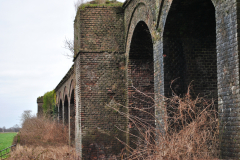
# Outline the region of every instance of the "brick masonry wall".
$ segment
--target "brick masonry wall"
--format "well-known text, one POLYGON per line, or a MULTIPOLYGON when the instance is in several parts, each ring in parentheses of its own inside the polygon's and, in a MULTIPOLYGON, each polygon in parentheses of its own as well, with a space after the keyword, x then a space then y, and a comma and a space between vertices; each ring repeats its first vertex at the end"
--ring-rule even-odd
POLYGON ((91 159, 94 157, 99 157, 110 158, 111 156, 119 154, 123 146, 114 137, 119 137, 122 141, 126 141, 126 134, 118 129, 126 130, 127 122, 126 118, 119 114, 117 110, 126 113, 126 108, 124 107, 126 103, 126 84, 125 77, 126 73, 125 64, 125 56, 123 53, 124 47, 123 40, 124 36, 123 23, 123 13, 121 7, 87 7, 79 10, 75 20, 74 37, 75 48, 76 82, 76 101, 77 107, 76 118, 76 151, 85 159, 91 159))
MULTIPOLYGON (((239 136, 238 132, 239 124, 239 83, 239 68, 238 41, 237 36, 238 30, 237 12, 238 8, 237 1, 233 0, 229 0, 225 1, 220 0, 218 1, 213 1, 215 9, 216 27, 216 42, 217 64, 217 78, 218 96, 218 105, 220 130, 221 158, 230 159, 228 158, 234 159, 239 158, 239 152, 240 154, 239 145, 239 136)), ((154 48, 155 78, 159 83, 155 83, 155 97, 159 104, 161 104, 161 98, 156 95, 160 93, 163 94, 164 92, 164 51, 164 39, 163 35, 165 28, 166 21, 168 21, 167 17, 171 6, 171 1, 164 1, 162 11, 160 16, 159 24, 159 28, 156 30, 160 32, 160 36, 154 43, 154 48)), ((163 107, 157 114, 160 118, 164 117, 165 111, 163 107)))
POLYGON ((70 123, 69 121, 70 127, 70 143, 73 145, 75 145, 75 122, 76 110, 75 106, 76 106, 75 104, 74 91, 75 93, 74 88, 70 94, 71 98, 70 96, 70 112, 69 116, 71 117, 69 117, 70 123))
MULTIPOLYGON (((150 20, 152 24, 150 25, 153 25, 152 21, 156 21, 156 17, 158 10, 156 10, 159 3, 158 0, 150 0, 152 1, 146 0, 127 0, 123 6, 124 8, 124 19, 125 33, 125 40, 127 41, 128 36, 131 35, 130 27, 132 27, 132 21, 134 20, 135 16, 139 18, 140 19, 144 19, 144 16, 147 16, 148 18, 148 20, 150 20), (138 8, 141 8, 141 5, 143 5, 147 8, 147 12, 142 9, 142 10, 138 8)), ((150 29, 152 29, 151 27, 150 29)))
MULTIPOLYGON (((154 79, 154 93, 156 109, 155 113, 160 125, 158 127, 163 126, 163 119, 166 112, 161 95, 166 95, 171 94, 169 91, 169 83, 172 78, 179 76, 184 76, 182 83, 185 89, 191 80, 195 80, 195 90, 199 93, 206 94, 213 89, 213 97, 216 97, 216 69, 217 71, 217 85, 221 148, 221 157, 227 159, 231 158, 236 159, 240 157, 239 139, 239 101, 240 97, 239 92, 239 77, 238 18, 239 4, 238 0, 213 0, 216 28, 212 31, 201 31, 201 25, 209 20, 199 20, 194 8, 190 4, 196 4, 201 2, 200 0, 188 1, 183 5, 191 6, 185 11, 194 16, 194 20, 182 21, 178 18, 172 22, 172 25, 168 26, 168 21, 175 18, 166 18, 173 17, 170 9, 178 7, 173 5, 177 0, 172 1, 168 0, 150 1, 144 0, 129 0, 124 5, 124 18, 122 8, 100 7, 91 8, 91 6, 78 11, 74 25, 75 31, 74 31, 76 87, 75 91, 76 115, 76 151, 82 155, 82 146, 85 157, 90 158, 105 146, 107 135, 104 139, 99 139, 95 136, 97 131, 104 135, 106 134, 101 131, 113 133, 114 125, 118 124, 126 130, 127 120, 108 109, 107 104, 118 108, 117 102, 127 105, 132 100, 127 98, 127 88, 126 81, 130 79, 138 79, 140 76, 128 73, 127 68, 131 71, 139 67, 141 62, 134 61, 129 57, 131 44, 134 31, 138 23, 142 21, 146 24, 151 34, 153 45, 154 79), (193 28, 193 34, 188 34, 184 37, 178 35, 178 38, 164 35, 169 31, 172 32, 185 27, 189 28, 193 28), (86 140, 94 140, 95 144, 86 145, 86 140), (200 26, 191 26, 191 21, 200 26), (176 65, 172 65, 175 61, 173 59, 178 59, 176 65), (178 68, 183 68, 174 75, 178 68), (201 33, 201 35, 194 35, 196 33, 201 33), (214 31, 217 35, 212 35, 214 31), (121 53, 126 51, 126 55, 121 53), (213 65, 217 63, 217 68, 213 65), (95 147, 100 145, 100 149, 95 147), (176 27, 171 29, 171 26, 176 27)), ((105 155, 113 149, 103 150, 105 155)), ((61 89, 61 98, 65 89, 61 89)), ((182 11, 174 13, 180 15, 182 11)), ((145 72, 138 70, 139 74, 145 72)), ((212 15, 212 11, 207 13, 212 15)), ((116 145, 117 141, 112 143, 116 145)), ((212 16, 206 15, 207 18, 212 16)))
POLYGON ((165 96, 172 96, 171 87, 177 95, 183 95, 187 93, 188 87, 191 82, 191 93, 193 97, 199 96, 207 98, 214 98, 217 102, 217 66, 216 43, 216 33, 215 29, 216 27, 214 6, 210 0, 197 0, 187 3, 183 1, 175 0, 172 5, 172 9, 168 15, 167 23, 165 25, 163 38, 164 66, 164 80, 165 96))
POLYGON ((232 158, 239 159, 240 155, 240 140, 239 133, 240 121, 239 116, 240 111, 239 106, 240 106, 239 99, 240 101, 239 88, 239 44, 238 46, 239 41, 238 37, 239 27, 238 15, 239 9, 239 2, 234 0, 229 0, 225 1, 217 1, 216 6, 215 4, 216 13, 217 49, 218 80, 218 100, 219 120, 221 137, 221 144, 222 158, 232 158))
POLYGON ((124 80, 125 75, 124 60, 124 55, 117 54, 104 52, 105 53, 84 53, 80 54, 80 59, 81 89, 81 122, 83 145, 83 157, 88 158, 95 155, 94 151, 95 152, 99 152, 99 148, 93 151, 95 146, 91 146, 92 143, 96 143, 97 145, 101 146, 101 150, 104 150, 104 156, 108 157, 112 155, 109 154, 118 154, 122 146, 116 141, 114 137, 118 137, 125 141, 125 133, 116 128, 116 126, 126 131, 126 118, 120 115, 116 110, 123 112, 127 110, 119 104, 125 105, 125 99, 126 94, 125 87, 126 82, 124 80), (103 134, 103 137, 99 138, 97 134, 103 134), (106 148, 111 147, 108 149, 106 148))
POLYGON ((71 145, 75 145, 74 141, 75 137, 75 113, 76 111, 75 98, 71 99, 72 97, 72 92, 74 92, 75 88, 75 66, 73 65, 66 74, 60 82, 55 89, 56 95, 57 96, 56 101, 58 109, 58 119, 60 123, 64 123, 69 126, 68 131, 69 129, 69 139, 71 143, 71 145))
MULTIPOLYGON (((144 132, 144 127, 139 125, 139 122, 137 122, 138 125, 135 125, 136 121, 134 117, 141 118, 141 122, 145 124, 150 127, 155 125, 154 113, 155 114, 153 97, 154 99, 154 81, 153 58, 153 45, 150 32, 147 26, 144 22, 140 22, 135 29, 131 43, 128 65, 128 99, 129 115, 133 116, 134 121, 131 120, 129 121, 130 133, 136 136, 140 136, 139 132, 138 127, 140 127, 142 131, 140 132, 144 132)), ((135 148, 134 142, 132 142, 137 140, 133 136, 129 136, 129 143, 131 147, 135 148)))
POLYGON ((123 39, 124 34, 123 23, 123 11, 121 7, 86 7, 82 9, 79 9, 75 19, 74 28, 74 35, 75 56, 80 52, 104 52, 102 51, 111 52, 115 51, 120 52, 124 51, 123 39))

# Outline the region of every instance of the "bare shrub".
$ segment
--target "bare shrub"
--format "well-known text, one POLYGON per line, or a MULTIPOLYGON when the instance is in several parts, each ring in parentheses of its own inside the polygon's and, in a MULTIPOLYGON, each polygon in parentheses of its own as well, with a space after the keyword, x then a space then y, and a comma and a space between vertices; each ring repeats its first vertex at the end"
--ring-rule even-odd
POLYGON ((35 146, 22 146, 18 145, 15 151, 11 152, 10 157, 9 156, 8 160, 33 160, 37 159, 52 160, 76 160, 78 159, 75 152, 75 149, 71 147, 65 145, 63 146, 54 147, 48 146, 49 147, 35 146))
POLYGON ((68 128, 67 126, 52 120, 51 118, 41 117, 37 117, 33 116, 33 117, 26 119, 22 125, 22 127, 19 133, 16 137, 13 143, 19 142, 21 146, 22 145, 44 146, 63 145, 67 145, 68 143, 68 128))
MULTIPOLYGON (((164 160, 183 160, 212 159, 217 159, 219 156, 219 138, 218 117, 213 100, 206 99, 200 97, 192 98, 188 90, 188 93, 182 97, 174 95, 170 98, 163 97, 165 104, 165 112, 164 123, 159 122, 159 120, 155 118, 156 125, 157 127, 150 125, 149 120, 126 114, 121 112, 121 114, 126 116, 134 125, 139 134, 135 135, 129 132, 130 136, 135 138, 130 139, 130 143, 135 144, 134 147, 125 143, 127 147, 126 149, 129 154, 128 159, 133 159, 164 160)), ((134 108, 142 112, 144 112, 142 109, 134 108)), ((146 94, 142 93, 143 95, 147 96, 146 94)), ((155 109, 159 111, 159 108, 155 109)), ((146 112, 145 114, 151 114, 146 112)))
POLYGON ((23 125, 24 122, 28 119, 29 119, 34 116, 31 112, 33 111, 29 110, 26 110, 22 113, 21 118, 21 124, 23 125))

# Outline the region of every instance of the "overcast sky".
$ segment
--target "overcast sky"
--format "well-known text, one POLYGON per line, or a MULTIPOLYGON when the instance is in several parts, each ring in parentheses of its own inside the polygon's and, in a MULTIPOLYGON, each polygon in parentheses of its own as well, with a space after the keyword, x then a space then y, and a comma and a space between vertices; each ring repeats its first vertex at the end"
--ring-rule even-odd
POLYGON ((73 39, 73 23, 75 15, 74 0, 43 0, 39 1, 35 0, 0 0, 0 52, 1 56, 0 61, 0 127, 4 126, 8 128, 20 123, 20 117, 24 110, 31 110, 35 115, 37 112, 37 105, 36 100, 38 96, 41 96, 48 91, 53 90, 67 72, 73 63, 72 60, 62 54, 69 52, 63 48, 65 37, 69 39, 73 39))

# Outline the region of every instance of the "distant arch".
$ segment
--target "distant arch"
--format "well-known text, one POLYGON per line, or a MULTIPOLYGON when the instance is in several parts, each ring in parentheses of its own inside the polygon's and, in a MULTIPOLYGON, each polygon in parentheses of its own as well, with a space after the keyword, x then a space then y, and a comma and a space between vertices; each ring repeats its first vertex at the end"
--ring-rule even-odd
POLYGON ((69 96, 65 95, 64 100, 64 124, 68 124, 69 120, 69 104, 68 97, 69 96))
POLYGON ((71 99, 71 95, 73 88, 74 90, 74 80, 72 79, 70 83, 69 89, 69 93, 68 94, 71 99))
POLYGON ((63 120, 63 108, 62 99, 60 99, 59 106, 58 116, 59 118, 59 122, 62 122, 63 120))
MULTIPOLYGON (((63 92, 63 98, 65 102, 65 96, 67 96, 67 98, 69 98, 69 93, 67 87, 68 86, 65 86, 63 92)), ((68 100, 69 100, 70 99, 68 99, 68 100)))
POLYGON ((76 111, 75 104, 74 89, 72 89, 72 91, 70 95, 71 95, 70 100, 70 143, 73 144, 74 144, 75 138, 75 119, 76 111))

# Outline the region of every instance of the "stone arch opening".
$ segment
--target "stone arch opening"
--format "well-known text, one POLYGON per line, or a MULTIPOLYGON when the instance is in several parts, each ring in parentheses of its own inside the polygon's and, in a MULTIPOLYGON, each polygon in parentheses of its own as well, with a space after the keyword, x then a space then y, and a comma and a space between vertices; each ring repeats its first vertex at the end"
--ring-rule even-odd
POLYGON ((215 105, 217 110, 217 64, 216 41, 216 30, 215 9, 211 1, 212 0, 173 0, 166 22, 163 35, 164 81, 164 94, 166 97, 170 97, 174 94, 181 96, 186 95, 190 82, 192 87, 191 94, 192 97, 200 96, 209 99, 215 99, 215 105))
POLYGON ((59 109, 59 122, 62 122, 63 120, 63 109, 62 100, 60 100, 59 109))
POLYGON ((64 124, 68 124, 69 120, 69 106, 68 99, 67 95, 65 95, 64 104, 64 124))
MULTIPOLYGON (((154 103, 153 99, 154 95, 154 77, 153 54, 153 44, 151 34, 149 29, 145 22, 141 21, 136 25, 131 42, 128 63, 128 98, 129 114, 132 116, 137 117, 143 122, 149 126, 154 126, 155 122, 154 121, 154 103)), ((139 136, 139 132, 144 132, 143 126, 137 126, 134 122, 130 120, 129 123, 129 133, 139 136)), ((130 137, 130 145, 135 148, 135 143, 131 142, 136 138, 130 137)))
POLYGON ((70 106, 70 134, 71 144, 74 144, 75 138, 75 112, 74 97, 74 88, 71 93, 70 106))

